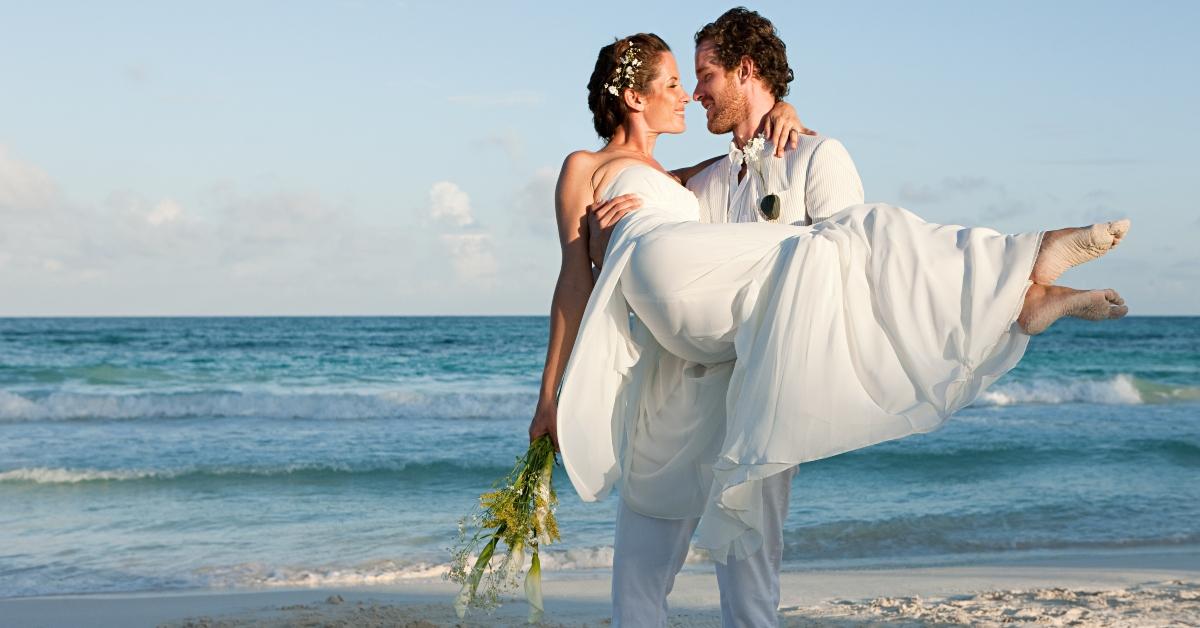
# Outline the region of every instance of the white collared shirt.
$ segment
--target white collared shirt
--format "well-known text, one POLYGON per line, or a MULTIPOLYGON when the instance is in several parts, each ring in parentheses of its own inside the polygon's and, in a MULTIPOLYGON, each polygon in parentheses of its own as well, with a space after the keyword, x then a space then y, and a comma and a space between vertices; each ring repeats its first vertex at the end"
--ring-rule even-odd
POLYGON ((716 162, 690 179, 687 186, 700 199, 701 221, 715 223, 768 221, 760 209, 761 199, 768 194, 776 194, 781 200, 781 213, 778 222, 805 225, 825 219, 847 207, 865 202, 862 183, 852 160, 843 145, 833 137, 801 136, 798 148, 786 152, 783 158, 773 158, 774 147, 768 140, 758 163, 762 165, 761 177, 754 165, 749 166, 740 182, 738 178, 741 162, 741 151, 732 146, 729 156, 716 162))

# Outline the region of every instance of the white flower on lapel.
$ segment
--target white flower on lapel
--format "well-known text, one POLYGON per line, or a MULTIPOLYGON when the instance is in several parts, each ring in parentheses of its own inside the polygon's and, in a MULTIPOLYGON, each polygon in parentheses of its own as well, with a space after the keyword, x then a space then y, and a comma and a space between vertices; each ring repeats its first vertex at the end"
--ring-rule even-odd
MULTIPOLYGON (((748 141, 742 150, 745 163, 758 174, 763 189, 765 192, 767 188, 764 171, 763 154, 765 147, 765 135, 759 134, 748 141)), ((776 194, 768 194, 760 200, 759 209, 768 220, 777 220, 781 214, 780 199, 776 194)))

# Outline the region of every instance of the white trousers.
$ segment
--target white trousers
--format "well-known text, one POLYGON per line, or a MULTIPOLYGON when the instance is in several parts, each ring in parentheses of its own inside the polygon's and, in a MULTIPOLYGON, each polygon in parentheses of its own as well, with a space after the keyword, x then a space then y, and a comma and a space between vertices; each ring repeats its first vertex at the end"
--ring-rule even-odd
MULTIPOLYGON (((612 588, 613 606, 613 627, 618 628, 659 628, 667 625, 667 597, 672 589, 675 577, 683 565, 699 519, 661 519, 640 514, 627 507, 623 500, 619 505, 615 539, 612 588)), ((722 612, 722 625, 726 628, 758 628, 778 626, 777 612, 780 598, 779 579, 783 549, 783 525, 787 514, 792 480, 797 470, 793 468, 764 480, 764 542, 759 551, 745 559, 715 564, 722 612)))

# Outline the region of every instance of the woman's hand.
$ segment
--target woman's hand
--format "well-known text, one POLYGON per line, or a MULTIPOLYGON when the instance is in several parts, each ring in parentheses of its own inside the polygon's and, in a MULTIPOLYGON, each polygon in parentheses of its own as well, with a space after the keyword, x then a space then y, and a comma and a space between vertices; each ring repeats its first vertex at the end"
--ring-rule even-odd
POLYGON ((760 132, 775 145, 775 157, 782 157, 785 151, 797 148, 799 144, 799 135, 817 135, 816 131, 806 128, 799 119, 796 109, 791 105, 783 101, 778 101, 764 118, 760 132))
POLYGON ((559 451, 557 436, 557 405, 555 401, 549 402, 539 402, 529 428, 529 437, 531 442, 544 435, 549 435, 555 451, 559 451))

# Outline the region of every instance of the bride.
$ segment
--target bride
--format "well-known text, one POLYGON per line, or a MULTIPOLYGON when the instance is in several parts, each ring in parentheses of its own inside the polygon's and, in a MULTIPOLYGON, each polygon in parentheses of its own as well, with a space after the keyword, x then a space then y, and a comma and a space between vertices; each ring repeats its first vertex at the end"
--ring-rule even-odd
POLYGON ((640 33, 601 48, 588 88, 595 129, 607 144, 597 152, 577 151, 566 158, 557 184, 555 205, 563 259, 552 303, 549 342, 538 405, 529 431, 532 439, 547 433, 561 446, 564 465, 576 490, 587 502, 602 498, 616 482, 627 447, 654 428, 641 425, 646 374, 634 368, 646 351, 666 352, 696 366, 733 364, 724 398, 726 420, 718 451, 703 466, 713 480, 696 542, 718 559, 746 556, 760 545, 757 487, 763 479, 799 464, 937 427, 1020 361, 1029 339, 1063 316, 1092 320, 1117 319, 1128 311, 1114 290, 1075 290, 1053 284, 1067 268, 1094 259, 1114 247, 1129 228, 1128 220, 1054 231, 1004 235, 988 229, 930 224, 904 209, 882 204, 852 206, 818 225, 806 227, 765 223, 699 224, 697 199, 653 158, 657 137, 685 131, 684 107, 690 101, 669 48, 658 36, 640 33), (593 278, 587 249, 586 206, 627 194, 638 194, 644 206, 616 224, 599 277, 593 278))

